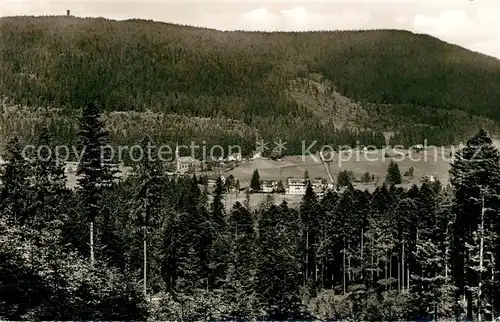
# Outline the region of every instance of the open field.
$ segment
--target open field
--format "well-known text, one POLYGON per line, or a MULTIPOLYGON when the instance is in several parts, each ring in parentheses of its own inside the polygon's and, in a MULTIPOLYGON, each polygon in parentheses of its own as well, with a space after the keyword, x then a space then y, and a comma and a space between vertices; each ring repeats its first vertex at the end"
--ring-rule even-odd
MULTIPOLYGON (((354 150, 351 154, 345 152, 341 156, 335 155, 329 164, 330 172, 335 180, 338 173, 345 170, 349 170, 353 172, 357 178, 361 178, 364 173, 368 172, 378 178, 380 183, 384 180, 389 163, 393 159, 396 161, 402 174, 412 166, 414 169, 414 177, 412 181, 407 181, 408 184, 418 183, 421 176, 432 174, 437 179, 444 183, 448 181, 448 172, 451 160, 450 155, 451 148, 446 147, 441 148, 431 149, 417 153, 413 152, 409 155, 404 156, 392 153, 388 151, 388 157, 385 156, 386 151, 380 150, 370 151, 365 154, 354 150), (394 158, 390 157, 392 154, 394 158)), ((281 180, 285 181, 288 177, 303 177, 305 171, 307 170, 311 178, 321 177, 328 180, 328 176, 324 166, 318 157, 310 156, 286 156, 280 161, 275 161, 268 159, 255 159, 241 165, 228 172, 227 175, 231 174, 235 177, 239 179, 242 187, 248 186, 254 169, 258 169, 261 179, 277 180, 281 180)), ((374 187, 373 183, 359 188, 365 188, 374 187)))
MULTIPOLYGON (((414 184, 418 184, 422 176, 431 174, 445 185, 448 183, 451 159, 450 152, 454 152, 458 148, 448 147, 431 147, 418 153, 399 150, 395 153, 391 150, 380 150, 370 151, 365 154, 357 151, 343 152, 341 156, 335 155, 329 164, 329 168, 334 180, 340 171, 351 170, 359 180, 365 172, 375 175, 376 181, 368 184, 357 182, 353 185, 358 189, 373 191, 377 185, 381 185, 385 178, 390 160, 395 159, 403 175, 410 167, 414 167, 414 176, 412 181, 405 177, 401 186, 406 188, 414 184)), ((231 174, 240 181, 241 188, 249 186, 251 177, 254 169, 258 169, 261 180, 285 180, 289 177, 302 177, 307 169, 311 178, 319 177, 329 180, 324 166, 318 157, 312 156, 286 156, 280 161, 262 158, 254 159, 242 164, 228 172, 224 173, 226 177, 231 174)), ((291 195, 273 194, 274 201, 278 204, 285 200, 293 207, 299 204, 302 196, 298 195, 291 195)), ((236 201, 244 203, 246 194, 234 192, 226 195, 225 200, 226 206, 229 210, 236 201)), ((73 188, 76 184, 76 163, 67 163, 68 185, 73 188)), ((257 207, 270 195, 262 192, 257 194, 251 194, 250 203, 252 208, 257 207)), ((122 165, 119 172, 122 176, 132 169, 122 165)), ((494 144, 500 148, 500 139, 495 139, 494 144)))
MULTIPOLYGON (((414 180, 403 179, 403 185, 417 184, 422 176, 431 174, 444 184, 448 184, 450 164, 452 160, 450 153, 455 153, 460 147, 442 146, 444 147, 429 147, 425 150, 418 153, 416 151, 384 149, 369 151, 365 154, 360 151, 354 150, 350 152, 344 151, 340 156, 336 153, 329 164, 330 173, 335 181, 339 172, 346 170, 352 171, 359 180, 366 171, 372 174, 382 183, 387 173, 388 166, 392 158, 397 163, 402 174, 410 168, 414 168, 414 180)), ((286 156, 280 161, 274 161, 270 159, 255 159, 241 165, 228 172, 226 176, 231 174, 240 180, 241 187, 248 186, 254 169, 258 169, 261 180, 285 180, 289 177, 303 177, 305 171, 307 170, 311 178, 320 177, 328 180, 328 175, 318 156, 286 156)), ((356 187, 360 189, 374 189, 374 184, 366 184, 356 183, 356 187)), ((492 140, 496 147, 500 149, 500 139, 496 138, 492 140)))

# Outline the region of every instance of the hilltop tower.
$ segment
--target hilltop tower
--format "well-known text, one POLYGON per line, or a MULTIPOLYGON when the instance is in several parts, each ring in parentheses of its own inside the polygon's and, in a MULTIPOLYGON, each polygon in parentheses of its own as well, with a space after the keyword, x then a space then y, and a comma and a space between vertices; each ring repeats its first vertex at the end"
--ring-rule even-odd
POLYGON ((70 10, 68 10, 66 12, 68 17, 69 15, 70 17, 70 10))

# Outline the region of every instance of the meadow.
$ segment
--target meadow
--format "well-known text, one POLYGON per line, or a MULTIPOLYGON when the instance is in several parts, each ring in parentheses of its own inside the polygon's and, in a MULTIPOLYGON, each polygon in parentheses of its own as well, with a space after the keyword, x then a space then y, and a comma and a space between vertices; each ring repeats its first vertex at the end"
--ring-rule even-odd
MULTIPOLYGON (((381 186, 384 181, 390 161, 395 159, 402 175, 412 167, 414 168, 413 178, 403 176, 403 183, 399 186, 406 188, 414 184, 419 185, 422 177, 432 175, 444 185, 448 185, 450 164, 452 160, 450 153, 454 153, 459 147, 429 147, 421 152, 386 149, 381 149, 369 151, 365 154, 356 150, 349 152, 344 151, 340 157, 337 153, 328 164, 332 176, 335 181, 340 172, 346 170, 354 172, 357 181, 352 184, 358 189, 373 192, 377 186, 381 186), (375 177, 375 181, 368 183, 364 183, 360 180, 366 171, 375 177)), ((249 186, 253 171, 258 169, 261 180, 282 180, 285 184, 288 177, 303 177, 306 170, 311 178, 318 178, 325 179, 330 183, 325 167, 317 155, 312 156, 285 156, 279 161, 266 158, 257 158, 243 163, 231 170, 222 174, 226 177, 232 175, 239 180, 241 188, 249 186)), ((298 206, 303 196, 298 195, 272 194, 275 203, 279 205, 284 199, 292 207, 298 206)), ((243 204, 247 200, 244 192, 232 192, 226 194, 224 203, 228 210, 238 201, 243 204)), ((69 187, 75 187, 77 183, 76 170, 77 166, 76 162, 68 162, 66 168, 69 187)), ((256 193, 250 195, 250 206, 254 208, 258 206, 268 198, 269 193, 256 193)), ((119 176, 124 176, 132 171, 131 167, 120 165, 119 176)), ((494 144, 500 148, 500 139, 494 139, 494 144)), ((201 172, 196 172, 197 176, 204 174, 201 172)))

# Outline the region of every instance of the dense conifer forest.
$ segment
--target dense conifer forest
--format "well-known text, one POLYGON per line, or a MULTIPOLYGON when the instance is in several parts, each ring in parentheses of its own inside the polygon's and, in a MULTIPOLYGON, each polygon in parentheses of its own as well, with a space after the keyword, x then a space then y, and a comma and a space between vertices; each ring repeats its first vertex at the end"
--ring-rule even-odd
POLYGON ((15 129, 23 139, 34 139, 32 129, 49 121, 55 130, 55 140, 64 143, 77 141, 76 125, 79 107, 90 99, 97 99, 103 103, 112 132, 111 145, 136 144, 146 131, 155 141, 169 143, 207 140, 207 144, 240 144, 248 155, 259 137, 269 141, 281 139, 289 143, 287 154, 300 154, 302 140, 338 145, 385 145, 382 131, 397 133, 390 143, 406 145, 421 144, 424 138, 432 145, 451 144, 463 139, 481 126, 496 132, 499 113, 500 61, 444 42, 430 36, 395 30, 303 32, 297 33, 227 32, 141 20, 115 21, 103 18, 49 17, 0 17, 1 59, 0 95, 3 110, 2 133, 8 133, 4 128, 15 129), (17 129, 18 122, 29 123, 26 130, 17 129), (23 118, 25 107, 33 117, 23 118), (6 111, 21 110, 13 114, 6 111))
POLYGON ((491 142, 499 123, 500 61, 427 36, 394 30, 306 32, 297 33, 227 32, 140 20, 118 21, 61 17, 0 17, 0 78, 2 161, 0 176, 0 319, 13 320, 313 320, 491 320, 500 314, 500 153, 491 142), (163 163, 145 156, 134 163, 132 174, 118 179, 116 165, 101 151, 108 145, 142 145, 199 143, 242 146, 244 154, 251 154, 257 139, 288 142, 286 154, 301 154, 302 140, 332 145, 385 145, 384 132, 393 132, 390 145, 449 144, 468 138, 450 166, 450 185, 427 181, 403 190, 397 161, 390 164, 386 183, 372 192, 356 190, 348 178, 320 198, 309 184, 298 209, 269 198, 259 206, 236 202, 229 211, 224 205, 227 188, 219 177, 212 193, 204 180, 195 176, 168 176, 163 163), (68 190, 64 166, 52 153, 60 143, 85 149, 77 169, 78 186, 68 190), (25 144, 52 147, 40 154, 23 155, 25 144))
MULTIPOLYGON (((237 203, 227 212, 223 204, 225 187, 219 177, 210 202, 207 188, 195 177, 166 177, 162 163, 146 157, 137 162, 132 175, 123 180, 114 180, 115 171, 101 150, 109 141, 100 105, 91 103, 82 108, 77 134, 79 143, 87 148, 78 168, 79 184, 76 190, 67 190, 62 165, 48 153, 24 159, 21 151, 24 143, 15 137, 10 138, 4 157, 6 162, 2 167, 0 201, 0 319, 19 320, 142 320, 147 318, 165 320, 319 319, 328 320, 426 320, 461 319, 490 320, 500 313, 500 238, 499 231, 500 155, 485 130, 478 131, 456 155, 450 169, 451 185, 444 188, 439 182, 427 182, 406 190, 392 185, 379 187, 373 193, 357 190, 348 184, 346 188, 329 192, 320 200, 309 185, 299 208, 294 210, 285 203, 276 205, 271 198, 257 207, 237 203)), ((54 139, 50 129, 37 132, 38 144, 52 146, 54 139)), ((151 145, 151 137, 145 136, 141 142, 144 147, 151 145)), ((396 164, 391 164, 391 181, 395 180, 396 164)))

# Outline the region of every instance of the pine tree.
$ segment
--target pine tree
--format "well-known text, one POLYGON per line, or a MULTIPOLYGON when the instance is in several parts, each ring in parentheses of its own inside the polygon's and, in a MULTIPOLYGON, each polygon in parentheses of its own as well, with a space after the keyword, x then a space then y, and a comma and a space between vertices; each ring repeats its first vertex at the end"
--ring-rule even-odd
POLYGON ((180 252, 184 251, 188 251, 184 248, 178 249, 182 247, 180 243, 181 237, 181 232, 183 231, 180 227, 180 216, 175 212, 167 213, 163 225, 161 235, 162 240, 161 249, 161 259, 160 268, 163 281, 167 291, 172 291, 177 285, 177 277, 180 272, 179 266, 179 258, 183 255, 187 255, 180 252))
POLYGON ((130 220, 131 200, 133 200, 133 188, 129 181, 118 183, 109 188, 102 191, 102 202, 103 206, 100 211, 101 214, 96 222, 98 228, 98 237, 101 242, 98 249, 102 258, 110 265, 120 270, 125 273, 127 273, 126 269, 133 269, 129 259, 131 253, 127 250, 134 245, 137 239, 134 235, 137 226, 137 222, 130 220))
POLYGON ((282 180, 279 180, 277 184, 277 192, 280 193, 285 193, 285 188, 282 180))
POLYGON ((411 166, 408 171, 408 176, 412 179, 414 176, 414 168, 415 167, 411 166))
POLYGON ((213 228, 217 230, 223 228, 225 225, 225 208, 223 202, 224 195, 225 189, 221 177, 216 180, 215 188, 211 205, 211 215, 213 223, 218 227, 213 228))
POLYGON ((94 224, 99 214, 99 210, 102 204, 102 189, 112 185, 116 171, 110 162, 109 157, 104 151, 109 151, 107 149, 109 133, 104 128, 104 122, 101 118, 102 110, 98 103, 92 102, 84 106, 79 122, 79 132, 80 146, 82 150, 82 157, 79 161, 77 172, 78 180, 78 192, 83 213, 84 221, 89 223, 90 251, 90 262, 94 263, 94 224))
MULTIPOLYGON (((196 262, 200 264, 196 269, 196 279, 200 281, 199 287, 206 288, 210 286, 210 258, 213 241, 214 232, 216 229, 211 217, 211 212, 207 210, 205 205, 199 202, 202 195, 198 186, 193 180, 188 180, 186 186, 182 188, 182 194, 181 202, 182 204, 181 213, 168 220, 169 224, 168 238, 163 238, 168 257, 163 259, 163 266, 170 269, 170 273, 166 282, 172 285, 178 285, 177 279, 184 279, 184 283, 198 283, 189 279, 194 278, 194 273, 185 272, 180 262, 196 262)), ((185 292, 185 289, 179 289, 180 292, 185 292)))
POLYGON ((51 135, 47 128, 43 128, 39 136, 38 145, 38 152, 34 159, 33 165, 34 173, 32 188, 34 192, 34 201, 30 207, 30 211, 34 217, 34 224, 38 227, 53 224, 56 219, 59 224, 62 224, 66 210, 65 207, 69 202, 70 194, 66 187, 66 179, 63 162, 59 160, 52 146, 53 140, 51 135))
POLYGON ((346 170, 339 172, 337 179, 337 187, 338 189, 342 187, 348 187, 353 184, 352 183, 354 175, 352 172, 353 171, 346 170))
POLYGON ((134 174, 137 185, 133 197, 132 218, 137 223, 137 227, 141 227, 143 238, 143 258, 144 262, 143 269, 143 290, 146 295, 147 291, 147 236, 154 232, 158 231, 162 225, 161 218, 161 209, 163 202, 164 175, 163 171, 163 167, 160 161, 156 158, 157 154, 152 141, 149 137, 145 137, 141 143, 142 151, 148 151, 148 154, 141 159, 135 168, 134 174))
POLYGON ((260 191, 261 187, 260 177, 259 173, 257 169, 255 169, 252 176, 251 180, 250 187, 253 191, 260 191))
POLYGON ((8 142, 4 158, 5 162, 2 168, 1 177, 2 186, 0 194, 0 203, 3 215, 15 224, 22 225, 30 222, 34 219, 29 217, 29 213, 28 208, 31 200, 30 177, 32 174, 30 165, 23 155, 23 148, 17 137, 13 137, 8 142))
POLYGON ((235 182, 234 177, 233 175, 229 175, 226 179, 224 183, 225 189, 226 192, 230 192, 233 187, 235 186, 235 182))
POLYGON ((295 215, 284 202, 280 207, 273 205, 262 213, 258 225, 258 234, 256 260, 256 276, 254 286, 260 304, 265 311, 267 318, 276 320, 295 319, 303 319, 303 311, 299 296, 300 277, 299 272, 300 264, 298 256, 299 252, 299 246, 296 241, 300 238, 299 230, 294 219, 295 215))
POLYGON ((304 172, 304 178, 306 185, 310 182, 309 172, 306 170, 304 172))
POLYGON ((204 183, 203 188, 201 193, 199 202, 202 207, 208 207, 208 200, 209 196, 208 187, 208 183, 204 183))
POLYGON ((318 264, 316 261, 316 251, 318 239, 319 219, 319 212, 320 208, 317 199, 317 197, 309 181, 308 180, 305 194, 303 197, 300 207, 300 216, 304 231, 303 235, 305 239, 302 242, 304 254, 304 284, 316 282, 315 274, 318 264))
POLYGON ((403 183, 402 182, 401 174, 398 165, 392 159, 389 165, 387 174, 386 178, 386 182, 391 185, 395 185, 403 183))
POLYGON ((414 251, 411 246, 407 249, 412 252, 411 261, 411 270, 412 282, 411 287, 413 302, 413 319, 419 320, 424 319, 439 319, 442 313, 447 313, 445 308, 443 308, 443 302, 449 302, 449 283, 450 279, 447 275, 445 258, 444 260, 445 253, 442 248, 443 236, 446 232, 441 230, 441 226, 439 214, 439 205, 441 202, 441 192, 436 193, 430 184, 424 183, 420 189, 418 201, 418 222, 415 223, 409 222, 410 227, 417 227, 414 251))
POLYGON ((211 272, 210 281, 210 285, 219 286, 221 284, 225 274, 228 254, 229 250, 229 241, 226 232, 227 227, 225 209, 223 202, 225 189, 220 176, 216 181, 216 184, 211 206, 210 223, 210 228, 212 239, 210 254, 210 268, 211 272))
POLYGON ((227 291, 230 308, 229 313, 230 317, 239 320, 248 319, 252 314, 254 310, 255 298, 252 281, 254 277, 254 268, 255 256, 254 252, 255 242, 254 224, 251 213, 237 201, 230 214, 228 222, 229 247, 228 266, 226 274, 225 287, 227 291))
POLYGON ((340 229, 339 215, 335 210, 339 197, 335 191, 328 190, 325 195, 321 200, 321 215, 319 216, 320 236, 318 239, 317 258, 322 263, 321 270, 321 288, 333 288, 335 283, 334 277, 336 265, 335 265, 339 258, 338 254, 340 253, 339 246, 341 245, 340 236, 340 229))
POLYGON ((451 166, 450 175, 450 181, 455 189, 454 210, 456 216, 453 235, 453 276, 457 287, 456 300, 458 304, 460 296, 464 296, 467 304, 466 313, 467 319, 472 319, 474 315, 479 319, 486 313, 491 316, 491 312, 484 312, 483 302, 492 303, 495 296, 492 291, 486 292, 480 286, 482 282, 494 280, 498 282, 498 266, 491 270, 484 271, 484 258, 479 259, 480 264, 476 262, 474 250, 479 247, 479 253, 494 252, 498 244, 498 236, 493 237, 497 221, 499 205, 498 195, 500 191, 500 155, 485 130, 481 130, 466 142, 466 146, 455 154, 455 159, 451 166), (492 242, 484 243, 486 239, 492 242), (475 266, 481 266, 477 270, 475 266))

